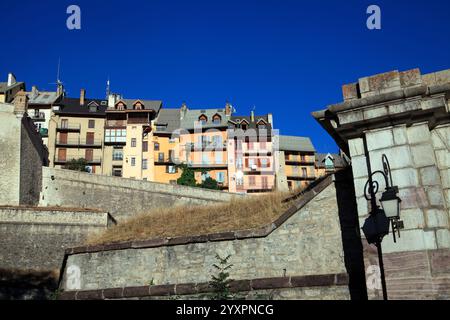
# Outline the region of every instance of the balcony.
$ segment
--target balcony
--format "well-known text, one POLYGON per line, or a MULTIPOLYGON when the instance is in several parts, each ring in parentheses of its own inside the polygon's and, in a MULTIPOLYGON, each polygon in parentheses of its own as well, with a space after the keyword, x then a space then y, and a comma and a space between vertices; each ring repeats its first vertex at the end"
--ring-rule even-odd
POLYGON ((173 158, 165 158, 157 157, 159 158, 155 158, 155 164, 171 164, 180 163, 180 160, 177 158, 171 159, 173 158))
POLYGON ((58 138, 56 142, 56 147, 73 148, 101 148, 102 146, 102 140, 98 139, 64 139, 58 138))
POLYGON ((195 163, 193 162, 189 162, 188 165, 189 167, 196 168, 205 168, 220 169, 224 169, 228 168, 228 164, 226 162, 222 163, 218 163, 200 162, 195 163))
POLYGON ((198 143, 186 143, 185 148, 187 149, 185 150, 196 151, 222 151, 226 150, 228 144, 224 143, 217 143, 211 142, 209 143, 205 142, 200 144, 198 143))
POLYGON ((286 175, 287 177, 287 179, 294 180, 315 180, 316 178, 315 174, 313 173, 304 174, 302 173, 291 173, 286 175))
MULTIPOLYGON (((76 157, 78 158, 67 156, 69 157, 56 157, 54 163, 56 165, 64 165, 68 162, 72 160, 76 160, 84 157, 76 157)), ((101 165, 101 157, 96 157, 89 159, 84 159, 86 160, 88 165, 101 165)))
POLYGON ((290 165, 314 165, 315 161, 314 158, 303 158, 291 157, 287 157, 285 160, 285 164, 290 165))
POLYGON ((79 124, 71 124, 63 123, 57 125, 57 131, 64 132, 79 132, 81 128, 81 125, 79 124))
POLYGON ((29 117, 35 122, 45 122, 45 113, 43 112, 37 112, 33 114, 29 117))
POLYGON ((127 121, 125 120, 107 120, 105 126, 105 128, 126 128, 127 124, 127 121))

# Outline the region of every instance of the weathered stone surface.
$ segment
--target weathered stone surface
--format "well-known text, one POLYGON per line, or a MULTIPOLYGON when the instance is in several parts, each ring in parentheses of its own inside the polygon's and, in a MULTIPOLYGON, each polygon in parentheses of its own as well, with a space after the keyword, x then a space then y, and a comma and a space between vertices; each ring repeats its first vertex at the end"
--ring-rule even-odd
POLYGON ((394 145, 394 141, 392 132, 391 128, 386 130, 381 130, 369 132, 366 135, 368 150, 370 151, 390 147, 394 145))
POLYGON ((107 176, 95 175, 67 170, 44 167, 42 180, 43 188, 40 206, 62 206, 99 209, 108 212, 120 222, 131 216, 146 212, 149 207, 158 207, 182 205, 199 205, 215 203, 230 200, 234 197, 241 197, 241 195, 235 195, 225 192, 180 186, 107 176), (91 190, 87 194, 85 190, 91 190))
POLYGON ((417 124, 419 125, 414 125, 408 128, 407 127, 407 132, 408 140, 409 144, 416 144, 420 143, 427 142, 430 140, 430 133, 427 124, 417 124))
POLYGON ((286 274, 308 275, 315 274, 340 273, 345 272, 343 257, 337 204, 334 185, 330 185, 289 218, 280 226, 267 236, 259 238, 247 238, 239 240, 223 240, 146 248, 139 248, 72 255, 68 257, 66 268, 75 264, 80 268, 82 289, 95 289, 147 285, 151 279, 158 285, 182 283, 206 283, 215 271, 213 264, 217 263, 216 254, 223 256, 231 254, 230 263, 234 265, 230 272, 231 278, 236 280, 277 277, 286 269, 286 274))

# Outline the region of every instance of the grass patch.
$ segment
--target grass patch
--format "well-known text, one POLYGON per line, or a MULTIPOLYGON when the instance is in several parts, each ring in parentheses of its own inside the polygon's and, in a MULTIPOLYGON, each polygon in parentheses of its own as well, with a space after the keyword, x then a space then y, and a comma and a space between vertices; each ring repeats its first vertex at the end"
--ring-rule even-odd
POLYGON ((137 216, 110 228, 102 233, 90 236, 87 241, 88 245, 109 243, 136 240, 144 240, 156 238, 200 235, 221 232, 244 230, 260 227, 271 223, 290 207, 290 201, 283 201, 291 195, 291 193, 274 192, 266 194, 250 196, 243 198, 235 198, 228 202, 205 206, 182 206, 166 208, 159 208, 137 216))

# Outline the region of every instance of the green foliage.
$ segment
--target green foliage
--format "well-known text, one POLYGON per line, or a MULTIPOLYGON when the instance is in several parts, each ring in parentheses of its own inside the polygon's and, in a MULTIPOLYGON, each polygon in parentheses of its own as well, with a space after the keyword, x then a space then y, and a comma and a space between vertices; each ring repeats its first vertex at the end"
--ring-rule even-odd
POLYGON ((185 164, 181 164, 177 166, 182 170, 182 172, 181 177, 177 179, 177 184, 180 185, 192 186, 193 187, 197 186, 195 179, 195 170, 185 164))
POLYGON ((206 174, 207 170, 200 168, 192 168, 185 164, 181 164, 176 167, 182 170, 181 176, 177 180, 177 185, 184 185, 194 187, 198 187, 202 188, 209 189, 219 190, 220 188, 217 181, 210 177, 207 178, 199 184, 196 181, 195 176, 195 172, 201 172, 202 174, 206 174))
POLYGON ((80 158, 78 159, 73 159, 69 161, 67 161, 64 167, 64 169, 72 170, 76 171, 87 172, 86 166, 87 168, 88 163, 84 158, 80 158))
POLYGON ((223 258, 216 254, 216 259, 218 260, 218 264, 213 265, 218 272, 216 275, 211 276, 212 280, 210 283, 214 290, 214 292, 211 296, 211 299, 216 300, 228 300, 234 298, 230 293, 229 288, 229 284, 233 280, 229 279, 230 275, 228 271, 233 265, 228 263, 229 258, 230 259, 231 255, 226 256, 228 257, 223 258))
POLYGON ((217 181, 214 179, 210 177, 207 177, 199 186, 202 188, 208 189, 219 190, 220 188, 217 181))
POLYGON ((59 296, 59 294, 63 291, 60 289, 56 289, 55 291, 50 294, 49 299, 50 300, 57 300, 59 296))

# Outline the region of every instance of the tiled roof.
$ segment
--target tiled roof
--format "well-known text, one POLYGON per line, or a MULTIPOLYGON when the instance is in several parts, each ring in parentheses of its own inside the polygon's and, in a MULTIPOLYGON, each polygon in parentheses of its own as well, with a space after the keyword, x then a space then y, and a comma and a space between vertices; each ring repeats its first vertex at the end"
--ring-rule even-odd
POLYGON ((182 128, 187 129, 194 129, 195 124, 199 122, 199 117, 204 114, 207 118, 207 123, 204 125, 202 125, 202 128, 220 128, 227 127, 227 123, 230 117, 225 115, 225 109, 200 109, 190 110, 188 109, 184 111, 180 111, 182 118, 180 122, 182 128), (212 119, 215 114, 218 114, 221 118, 220 123, 213 123, 212 119))
POLYGON ((149 100, 131 99, 122 99, 117 102, 121 101, 125 103, 127 111, 128 110, 132 110, 134 105, 137 101, 141 102, 145 110, 154 110, 157 114, 162 105, 162 101, 158 100, 149 100))
POLYGON ((64 98, 56 104, 61 107, 59 111, 55 111, 55 114, 65 114, 85 116, 104 116, 106 115, 105 111, 107 107, 107 101, 99 99, 85 99, 84 105, 80 105, 80 98, 64 98), (93 112, 89 106, 93 102, 98 104, 97 111, 93 112))
POLYGON ((28 103, 31 104, 36 104, 49 105, 54 103, 58 100, 59 96, 58 96, 57 92, 54 92, 40 91, 34 94, 32 93, 34 92, 27 92, 28 99, 29 99, 28 103))
POLYGON ((180 128, 180 110, 178 109, 161 109, 155 122, 155 124, 157 127, 155 133, 171 133, 175 130, 180 128), (165 126, 163 131, 161 127, 165 126))
POLYGON ((0 93, 3 93, 10 89, 15 87, 16 86, 20 85, 24 85, 24 82, 17 82, 10 86, 9 87, 7 82, 0 82, 0 93))
POLYGON ((280 135, 279 138, 279 150, 284 151, 298 151, 311 152, 315 152, 315 149, 309 137, 290 136, 280 135))

